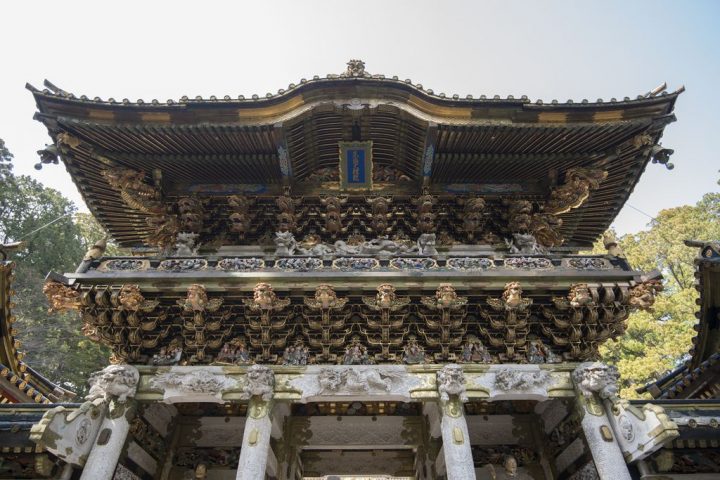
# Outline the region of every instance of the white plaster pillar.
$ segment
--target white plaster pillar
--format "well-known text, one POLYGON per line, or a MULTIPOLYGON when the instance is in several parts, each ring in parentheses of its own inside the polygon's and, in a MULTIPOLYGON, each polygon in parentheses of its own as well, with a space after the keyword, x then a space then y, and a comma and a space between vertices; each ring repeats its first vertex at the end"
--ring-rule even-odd
POLYGON ((474 480, 476 479, 467 423, 463 413, 463 405, 458 399, 453 399, 442 403, 441 429, 443 444, 443 450, 447 480, 474 480))
POLYGON ((236 478, 236 480, 264 480, 270 451, 270 441, 272 429, 272 423, 270 416, 271 400, 267 401, 258 396, 253 396, 249 403, 247 420, 246 420, 236 478))
POLYGON ((129 433, 130 421, 134 415, 135 411, 134 401, 128 401, 122 404, 111 405, 108 414, 103 420, 95 444, 90 452, 80 480, 109 480, 113 478, 116 467, 129 433))
POLYGON ((573 379, 579 392, 578 401, 582 416, 581 425, 600 480, 631 480, 630 473, 621 449, 602 401, 617 395, 617 381, 619 377, 616 368, 599 363, 588 362, 580 365, 573 373, 573 379))
POLYGON ((266 366, 254 365, 247 370, 245 392, 249 397, 249 402, 240 455, 236 476, 236 480, 264 480, 270 454, 270 440, 273 430, 273 423, 271 418, 272 398, 274 394, 274 372, 266 366))
POLYGON ((91 387, 89 394, 86 398, 91 401, 102 399, 107 407, 107 412, 102 421, 96 438, 83 469, 80 480, 108 480, 112 479, 130 429, 130 421, 135 413, 135 405, 133 400, 139 380, 139 372, 135 367, 128 365, 110 365, 101 371, 92 374, 89 380, 91 387))

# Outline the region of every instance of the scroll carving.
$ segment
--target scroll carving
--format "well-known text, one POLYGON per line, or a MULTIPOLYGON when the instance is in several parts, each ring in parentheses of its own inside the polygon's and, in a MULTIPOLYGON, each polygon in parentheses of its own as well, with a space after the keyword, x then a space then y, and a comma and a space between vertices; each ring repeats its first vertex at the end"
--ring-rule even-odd
POLYGON ((421 297, 421 303, 430 310, 439 312, 439 320, 434 314, 421 315, 427 327, 421 331, 425 341, 429 346, 440 347, 440 353, 437 357, 438 361, 450 359, 451 349, 456 349, 462 342, 462 338, 465 333, 465 329, 463 325, 468 299, 464 297, 459 297, 453 287, 449 284, 441 284, 438 288, 434 297, 421 297))
POLYGON ((193 359, 202 362, 205 358, 207 348, 216 349, 220 348, 224 340, 230 333, 232 327, 223 328, 225 322, 230 314, 216 314, 224 302, 222 298, 216 298, 210 299, 204 285, 194 284, 188 288, 186 299, 177 302, 182 308, 184 313, 192 315, 191 319, 183 318, 183 332, 185 347, 189 352, 194 352, 193 359))
POLYGON ((289 315, 284 316, 279 319, 274 319, 275 314, 285 310, 290 304, 290 299, 279 299, 269 283, 260 283, 255 286, 252 299, 243 299, 246 309, 256 314, 246 314, 249 329, 252 333, 248 332, 250 342, 253 347, 261 349, 261 356, 264 361, 272 358, 271 353, 271 347, 281 348, 285 346, 292 331, 288 331, 277 335, 273 332, 280 332, 285 328, 289 315))
POLYGON ((317 358, 325 360, 331 360, 335 357, 330 353, 330 349, 339 347, 344 344, 349 331, 345 329, 346 321, 350 314, 340 315, 348 300, 344 298, 339 298, 331 285, 324 284, 317 287, 314 298, 304 298, 304 302, 309 312, 317 312, 321 315, 318 322, 317 316, 307 315, 307 328, 305 332, 309 343, 313 347, 322 349, 317 358), (336 317, 331 319, 336 312, 336 317))
POLYGON ((505 347, 505 352, 500 355, 500 359, 514 361, 522 360, 521 353, 524 349, 527 341, 528 328, 529 308, 533 301, 522 297, 523 290, 518 282, 511 282, 506 285, 501 298, 488 298, 487 302, 495 314, 484 311, 480 313, 488 322, 492 332, 484 328, 480 329, 493 347, 505 347))
POLYGON ((401 345, 409 329, 403 329, 404 320, 406 315, 400 312, 410 303, 409 297, 398 297, 395 292, 396 288, 389 284, 381 284, 377 289, 376 297, 363 297, 362 301, 368 309, 380 313, 379 321, 376 315, 363 315, 367 323, 367 330, 361 330, 370 345, 379 345, 382 351, 380 356, 385 359, 390 358, 390 347, 401 345), (376 335, 370 331, 377 331, 376 335))

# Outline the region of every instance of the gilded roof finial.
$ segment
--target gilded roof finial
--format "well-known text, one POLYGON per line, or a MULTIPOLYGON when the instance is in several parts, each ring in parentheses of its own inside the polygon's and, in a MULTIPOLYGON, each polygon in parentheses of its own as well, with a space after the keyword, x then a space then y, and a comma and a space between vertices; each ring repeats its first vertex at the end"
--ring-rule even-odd
POLYGON ((351 59, 347 64, 346 76, 351 77, 361 77, 365 75, 365 62, 361 60, 357 59, 351 59))

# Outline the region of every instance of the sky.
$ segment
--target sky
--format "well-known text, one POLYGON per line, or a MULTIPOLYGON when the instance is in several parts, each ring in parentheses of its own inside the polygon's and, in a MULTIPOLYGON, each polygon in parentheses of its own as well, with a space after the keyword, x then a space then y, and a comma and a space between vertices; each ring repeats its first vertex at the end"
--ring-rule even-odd
POLYGON ((37 151, 50 141, 44 126, 32 119, 35 108, 32 96, 24 87, 26 81, 41 89, 44 78, 75 95, 152 100, 187 96, 263 95, 312 76, 343 72, 349 58, 363 59, 368 72, 409 79, 439 93, 527 97, 546 100, 633 98, 667 81, 669 92, 687 86, 676 105, 677 122, 668 126, 661 143, 676 151, 671 160, 676 169, 650 164, 613 226, 622 234, 642 230, 660 209, 698 202, 704 193, 718 190, 720 160, 714 150, 720 109, 720 1, 513 1, 430 1, 414 0, 254 1, 39 1, 4 2, 0 11, 0 136, 15 156, 15 173, 31 175, 46 185, 58 189, 84 210, 84 203, 63 165, 49 165, 36 172, 37 151))

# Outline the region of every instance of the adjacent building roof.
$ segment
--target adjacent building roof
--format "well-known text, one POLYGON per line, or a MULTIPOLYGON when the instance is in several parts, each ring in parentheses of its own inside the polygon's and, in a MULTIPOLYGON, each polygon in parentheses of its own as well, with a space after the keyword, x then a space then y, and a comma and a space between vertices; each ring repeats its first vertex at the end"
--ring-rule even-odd
POLYGON ((720 242, 708 242, 686 241, 686 246, 699 248, 699 253, 695 261, 696 269, 695 275, 696 281, 695 285, 700 295, 698 302, 700 308, 696 314, 698 321, 695 328, 698 333, 694 338, 689 360, 682 366, 649 385, 638 389, 639 393, 649 392, 654 398, 684 399, 689 398, 703 399, 720 398, 720 242))
POLYGON ((6 255, 0 247, 0 403, 17 403, 32 402, 48 404, 71 399, 74 394, 56 385, 31 368, 22 361, 23 354, 18 350, 21 344, 16 338, 15 317, 12 311, 13 303, 12 278, 14 267, 14 263, 6 259, 6 255))

